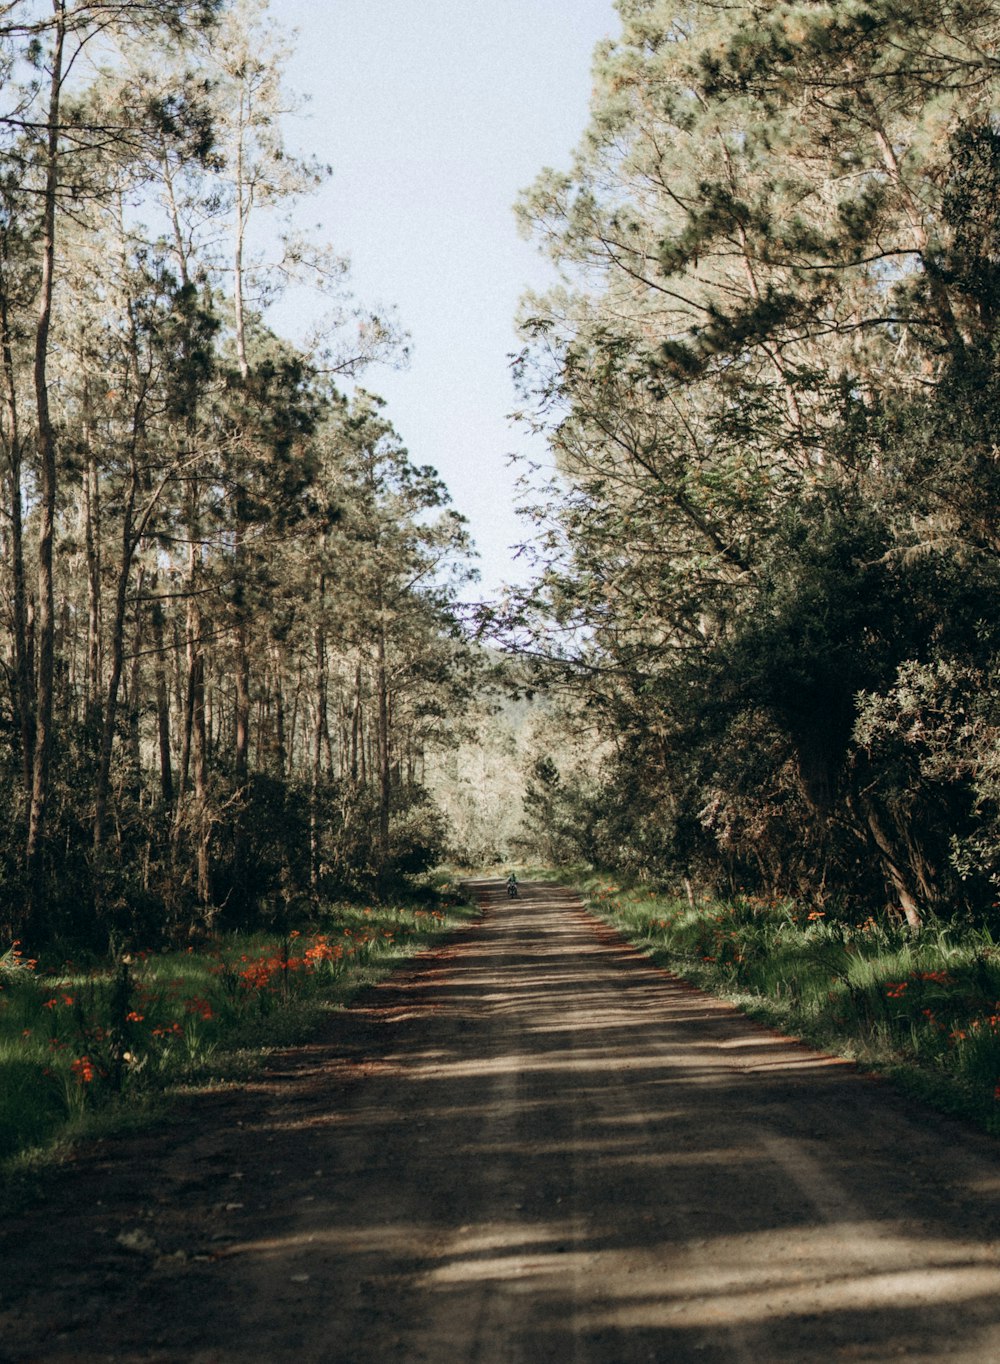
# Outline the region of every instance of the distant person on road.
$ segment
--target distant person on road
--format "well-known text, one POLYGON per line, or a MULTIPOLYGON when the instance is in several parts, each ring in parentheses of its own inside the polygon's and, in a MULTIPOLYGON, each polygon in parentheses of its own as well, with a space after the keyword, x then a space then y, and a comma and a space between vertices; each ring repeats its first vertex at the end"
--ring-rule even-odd
POLYGON ((515 873, 511 872, 507 879, 506 885, 507 895, 511 898, 517 898, 518 894, 518 884, 515 873))

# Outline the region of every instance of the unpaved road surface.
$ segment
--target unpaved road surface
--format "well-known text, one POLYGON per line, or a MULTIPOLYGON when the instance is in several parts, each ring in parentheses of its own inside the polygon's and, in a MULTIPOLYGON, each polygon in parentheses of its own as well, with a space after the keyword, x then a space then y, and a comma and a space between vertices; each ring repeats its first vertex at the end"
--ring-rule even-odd
POLYGON ((909 1106, 889 1088, 763 1029, 654 968, 556 887, 530 886, 508 903, 499 883, 477 883, 484 918, 336 1017, 316 1044, 289 1054, 247 1089, 189 1100, 166 1129, 99 1144, 59 1175, 46 1201, 0 1234, 0 1358, 6 1361, 335 1361, 347 1364, 620 1364, 691 1361, 963 1360, 1000 1361, 1000 1149, 982 1136, 909 1106))

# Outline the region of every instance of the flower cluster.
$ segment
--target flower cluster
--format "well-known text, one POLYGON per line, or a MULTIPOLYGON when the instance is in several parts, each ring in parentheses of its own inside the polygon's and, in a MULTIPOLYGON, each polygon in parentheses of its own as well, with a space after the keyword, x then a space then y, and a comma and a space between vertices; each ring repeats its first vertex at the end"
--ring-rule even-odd
POLYGON ((303 960, 308 967, 315 967, 324 962, 339 961, 343 956, 344 948, 340 945, 332 946, 326 935, 317 935, 311 946, 307 948, 303 955, 303 960))
MULTIPOLYGON (((219 939, 190 972, 175 962, 145 964, 152 954, 143 952, 129 958, 120 974, 96 970, 83 980, 68 961, 61 975, 28 977, 25 1007, 35 1010, 33 1015, 22 1014, 14 989, 0 996, 0 1015, 16 1013, 20 1044, 36 1055, 44 1075, 62 1080, 70 1107, 89 1105, 138 1082, 169 1074, 174 1063, 195 1061, 201 1051, 211 1052, 225 1036, 231 1013, 241 1014, 248 1003, 267 1011, 270 996, 300 991, 311 979, 337 973, 346 964, 405 937, 419 917, 438 919, 438 911, 414 913, 412 921, 398 914, 390 927, 383 927, 370 911, 359 921, 322 932, 292 933, 249 947, 240 957, 219 939)), ((0 955, 0 989, 15 971, 34 971, 37 964, 24 958, 19 942, 0 955)))
POLYGON ((885 991, 887 998, 894 999, 904 998, 911 984, 919 989, 921 984, 933 984, 941 986, 949 986, 954 984, 954 979, 948 970, 934 970, 917 972, 907 979, 896 982, 886 982, 885 991))
POLYGON ((11 945, 4 953, 0 954, 0 988, 2 988, 4 977, 13 977, 23 972, 33 972, 37 966, 37 960, 32 958, 26 958, 22 950, 21 940, 14 940, 11 945))
MULTIPOLYGON (((346 955, 353 955, 353 949, 331 944, 327 934, 317 934, 299 955, 291 952, 291 944, 302 936, 296 931, 289 935, 289 942, 279 950, 254 957, 244 955, 240 957, 241 966, 237 973, 238 984, 245 990, 265 991, 287 986, 289 979, 297 973, 311 974, 323 964, 339 962, 346 955)), ((361 934, 356 941, 363 943, 371 940, 369 934, 361 934)), ((344 929, 345 936, 352 938, 351 930, 344 929)))
POLYGON ((967 1028, 953 1030, 949 1035, 952 1042, 958 1044, 967 1040, 971 1037, 990 1035, 995 1036, 1000 1035, 1000 1001, 994 1006, 996 1012, 980 1017, 971 1019, 968 1023, 967 1028))
POLYGON ((78 1084, 83 1085, 92 1083, 96 1076, 97 1072, 96 1068, 88 1056, 81 1056, 71 1063, 70 1070, 78 1084))
POLYGON ((289 972, 297 969, 300 960, 283 954, 263 955, 253 958, 243 954, 240 959, 244 966, 239 972, 239 979, 244 989, 261 991, 274 988, 277 982, 286 979, 289 972))

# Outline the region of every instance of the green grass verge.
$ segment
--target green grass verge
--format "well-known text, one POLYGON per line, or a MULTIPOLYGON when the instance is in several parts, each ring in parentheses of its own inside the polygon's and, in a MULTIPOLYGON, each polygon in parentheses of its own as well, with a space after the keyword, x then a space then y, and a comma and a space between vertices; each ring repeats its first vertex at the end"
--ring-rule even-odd
POLYGON ((225 935, 184 951, 137 953, 112 966, 97 964, 82 970, 69 960, 56 970, 41 970, 13 944, 0 958, 0 1176, 9 1180, 56 1154, 74 1140, 144 1120, 180 1089, 236 1082, 250 1074, 273 1050, 307 1039, 324 1014, 347 1003, 360 989, 388 975, 403 960, 470 919, 478 912, 444 886, 428 899, 432 907, 331 905, 299 932, 225 935))
POLYGON ((786 902, 746 898, 698 903, 622 887, 608 877, 590 873, 575 878, 591 910, 618 929, 656 963, 739 1006, 747 1015, 888 1076, 924 1103, 971 1120, 992 1134, 1000 1134, 1000 949, 987 931, 935 924, 915 938, 901 925, 872 918, 859 925, 829 919, 820 911, 786 902))

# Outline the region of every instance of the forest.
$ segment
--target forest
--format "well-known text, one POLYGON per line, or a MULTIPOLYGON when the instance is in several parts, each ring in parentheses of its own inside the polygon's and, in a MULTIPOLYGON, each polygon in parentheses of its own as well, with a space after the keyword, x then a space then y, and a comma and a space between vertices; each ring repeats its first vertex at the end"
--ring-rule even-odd
POLYGON ((345 258, 297 222, 328 168, 287 146, 286 41, 263 0, 15 0, 0 7, 3 167, 0 179, 0 938, 150 941, 245 925, 330 895, 377 895, 444 861, 582 863, 687 895, 784 896, 855 923, 885 908, 916 930, 931 917, 991 922, 1000 881, 1000 641, 996 345, 1000 310, 999 8, 988 0, 853 0, 729 5, 617 0, 621 31, 596 51, 590 123, 567 171, 543 170, 515 208, 523 231, 553 262, 553 287, 523 299, 513 370, 521 424, 547 441, 552 465, 524 469, 525 551, 533 581, 471 608, 472 542, 436 470, 412 462, 368 376, 405 360, 409 340, 392 315, 354 300, 345 258), (268 326, 269 305, 304 288, 325 302, 311 341, 293 343, 268 326))
POLYGON ((1000 1114, 1000 0, 396 0, 0 0, 0 1358, 33 1359, 504 1361, 1000 1359, 997 1148, 1000 1114), (389 303, 375 303, 328 187, 342 146, 389 303), (495 358, 513 409, 509 481, 490 442, 485 354, 495 358), (515 479, 523 533, 505 586, 489 561, 515 479), (589 89, 563 80, 602 12, 589 89), (544 148, 561 145, 571 90, 579 90, 578 141, 549 169, 544 148), (418 367, 427 334, 440 336, 436 386, 418 367), (306 64, 283 26, 297 13, 312 38, 306 64), (322 127, 300 118, 311 78, 323 104, 322 127), (513 246, 494 226, 500 184, 513 246))
POLYGON ((427 752, 453 740, 482 662, 459 627, 455 594, 471 572, 467 531, 435 470, 414 464, 377 398, 359 384, 369 366, 401 363, 408 342, 390 316, 366 310, 352 298, 345 260, 324 241, 297 229, 295 210, 330 172, 287 147, 282 122, 296 102, 282 84, 287 45, 262 0, 122 0, 121 4, 18 1, 0 6, 3 166, 0 182, 0 439, 3 473, 0 567, 0 937, 122 944, 242 925, 328 893, 364 894, 432 864, 444 850, 443 823, 420 784, 427 752), (308 347, 292 345, 265 324, 267 306, 296 288, 321 299, 324 312, 308 347))
POLYGON ((518 371, 524 419, 546 433, 556 460, 550 483, 528 476, 527 509, 537 582, 494 609, 489 625, 534 659, 560 697, 581 752, 603 752, 602 763, 536 760, 527 796, 555 851, 696 895, 711 893, 788 897, 853 922, 887 909, 915 930, 932 918, 994 922, 1000 869, 1000 692, 997 687, 1000 476, 997 357, 1000 292, 1000 124, 998 120, 1000 9, 990 0, 859 0, 729 4, 618 0, 623 32, 597 52, 591 123, 568 172, 544 171, 518 204, 523 226, 559 267, 558 286, 523 303, 518 371))

